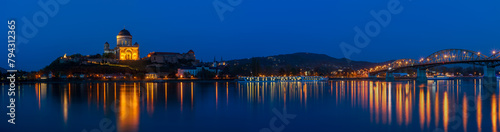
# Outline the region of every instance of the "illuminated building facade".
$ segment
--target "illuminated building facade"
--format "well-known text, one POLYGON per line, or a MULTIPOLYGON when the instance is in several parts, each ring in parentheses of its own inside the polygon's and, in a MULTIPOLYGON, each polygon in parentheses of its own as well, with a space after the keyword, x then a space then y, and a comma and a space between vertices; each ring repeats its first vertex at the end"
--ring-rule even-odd
POLYGON ((104 53, 113 54, 115 54, 116 58, 116 59, 123 60, 139 60, 139 45, 136 41, 136 43, 132 45, 132 36, 128 30, 124 29, 120 31, 116 38, 117 38, 117 45, 114 49, 110 49, 109 43, 107 41, 104 45, 104 53))

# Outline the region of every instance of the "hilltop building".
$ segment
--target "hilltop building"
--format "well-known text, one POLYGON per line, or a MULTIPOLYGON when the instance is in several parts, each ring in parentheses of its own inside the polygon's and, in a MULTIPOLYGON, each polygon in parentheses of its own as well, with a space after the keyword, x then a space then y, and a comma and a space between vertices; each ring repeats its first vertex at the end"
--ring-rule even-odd
POLYGON ((136 43, 132 45, 132 36, 128 30, 124 29, 118 33, 118 34, 116 38, 117 40, 117 44, 115 48, 111 49, 109 44, 107 41, 104 45, 104 53, 113 54, 116 56, 116 59, 121 60, 139 60, 140 56, 139 55, 139 45, 136 41, 136 43))

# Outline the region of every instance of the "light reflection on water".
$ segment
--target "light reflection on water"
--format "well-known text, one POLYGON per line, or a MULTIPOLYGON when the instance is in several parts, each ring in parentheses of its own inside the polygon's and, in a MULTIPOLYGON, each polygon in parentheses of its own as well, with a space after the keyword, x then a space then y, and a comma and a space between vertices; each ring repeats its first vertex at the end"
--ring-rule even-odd
MULTIPOLYGON (((498 86, 493 88, 483 88, 480 78, 472 80, 460 80, 430 81, 426 84, 417 84, 413 81, 387 82, 362 80, 356 81, 304 82, 249 82, 245 83, 229 82, 168 82, 164 83, 118 82, 90 83, 38 83, 21 85, 18 121, 22 123, 15 128, 7 128, 12 130, 25 131, 52 128, 56 131, 77 131, 99 129, 101 119, 110 119, 115 131, 147 131, 160 130, 189 131, 209 130, 230 131, 258 131, 262 128, 267 127, 269 119, 274 116, 271 109, 275 108, 284 109, 298 116, 286 127, 285 131, 306 131, 310 130, 329 131, 333 130, 354 131, 432 131, 436 130, 447 131, 498 131, 500 116, 498 86), (53 122, 42 122, 48 118, 52 118, 53 122), (231 127, 224 126, 231 123, 231 127), (361 125, 365 127, 352 127, 361 125)), ((8 105, 3 100, 2 105, 8 105)), ((4 91, 7 86, 3 84, 4 91)), ((6 96, 2 95, 5 101, 6 96)))

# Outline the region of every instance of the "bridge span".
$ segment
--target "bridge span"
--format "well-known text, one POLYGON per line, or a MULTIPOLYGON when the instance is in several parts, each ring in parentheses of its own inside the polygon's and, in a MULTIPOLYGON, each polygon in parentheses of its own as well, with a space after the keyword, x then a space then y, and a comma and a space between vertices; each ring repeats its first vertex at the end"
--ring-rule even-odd
POLYGON ((438 66, 452 64, 472 64, 481 66, 485 66, 484 71, 483 79, 494 79, 496 83, 495 68, 500 65, 500 52, 493 51, 491 55, 488 56, 482 53, 464 49, 444 49, 436 52, 424 58, 416 59, 400 59, 384 65, 380 65, 375 67, 364 69, 358 71, 370 77, 376 77, 377 74, 382 73, 386 73, 386 81, 393 81, 394 77, 392 74, 394 71, 408 68, 412 68, 417 70, 417 75, 416 82, 427 82, 426 70, 433 67, 438 66))

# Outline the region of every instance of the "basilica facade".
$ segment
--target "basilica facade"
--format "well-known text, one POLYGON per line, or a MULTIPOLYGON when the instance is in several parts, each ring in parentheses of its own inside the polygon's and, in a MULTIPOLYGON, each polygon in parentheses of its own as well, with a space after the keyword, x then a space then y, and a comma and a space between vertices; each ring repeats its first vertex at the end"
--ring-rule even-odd
POLYGON ((139 52, 139 45, 136 41, 135 44, 132 44, 132 36, 128 30, 124 29, 118 33, 118 34, 116 38, 117 39, 117 43, 115 48, 111 49, 109 44, 107 41, 104 45, 104 53, 107 54, 114 54, 117 60, 138 60, 140 59, 139 52))

